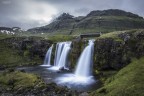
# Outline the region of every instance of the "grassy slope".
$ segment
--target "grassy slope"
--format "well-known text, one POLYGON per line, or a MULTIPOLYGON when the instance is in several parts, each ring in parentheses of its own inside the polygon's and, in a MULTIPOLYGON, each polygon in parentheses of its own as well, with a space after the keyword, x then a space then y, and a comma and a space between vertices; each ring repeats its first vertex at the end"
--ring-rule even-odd
POLYGON ((101 32, 108 33, 114 31, 119 31, 123 30, 136 29, 134 28, 129 28, 125 27, 123 23, 128 22, 133 22, 135 24, 144 24, 144 20, 140 19, 132 18, 124 16, 91 16, 93 17, 89 17, 81 21, 80 23, 84 23, 84 22, 86 23, 88 22, 93 23, 91 25, 96 27, 88 28, 78 28, 74 29, 73 33, 71 34, 76 35, 78 35, 82 33, 90 33, 101 32), (106 21, 111 23, 98 27, 100 26, 96 26, 95 23, 99 21, 106 21))
POLYGON ((52 41, 55 42, 70 41, 75 38, 75 36, 65 35, 55 35, 53 36, 48 36, 47 39, 52 41))
POLYGON ((20 88, 25 88, 23 89, 33 87, 34 85, 38 83, 42 83, 42 81, 35 75, 21 72, 15 71, 13 72, 6 72, 0 73, 0 85, 4 88, 8 88, 6 87, 11 88, 15 90, 16 90, 20 88))
MULTIPOLYGON (((6 64, 10 64, 11 67, 11 64, 16 63, 22 60, 20 56, 15 53, 17 53, 16 50, 12 50, 12 49, 8 47, 10 46, 4 43, 5 42, 0 41, 0 65, 3 66, 1 65, 6 66, 8 65, 6 64)), ((4 34, 0 34, 0 40, 3 39, 12 37, 14 36, 4 34)))
POLYGON ((54 42, 68 41, 70 41, 76 37, 76 36, 64 34, 62 33, 57 32, 59 33, 55 32, 54 34, 52 33, 42 33, 44 34, 38 33, 37 34, 31 33, 33 34, 26 32, 28 33, 25 33, 18 36, 26 36, 27 37, 32 36, 45 38, 46 40, 50 40, 54 42))
MULTIPOLYGON (((87 17, 81 20, 80 22, 74 24, 76 24, 76 25, 74 29, 67 28, 63 29, 61 28, 52 32, 48 32, 44 34, 36 33, 35 36, 41 36, 58 35, 69 35, 71 33, 71 35, 77 35, 85 33, 89 33, 102 32, 106 33, 114 31, 128 30, 137 28, 141 28, 140 26, 144 24, 144 20, 142 19, 136 18, 132 18, 124 16, 89 16, 91 17, 87 17), (100 25, 96 22, 101 21, 101 24, 100 25), (131 27, 127 27, 126 25, 131 25, 131 27), (84 27, 79 27, 79 26, 83 26, 84 27), (78 27, 76 26, 79 25, 78 27), (72 31, 72 33, 70 32, 72 31), (87 26, 88 25, 90 26, 87 26)), ((31 34, 31 32, 26 32, 25 36, 26 35, 33 35, 35 34, 31 34)), ((72 23, 73 26, 73 22, 69 22, 72 23)))
POLYGON ((23 62, 22 57, 18 55, 16 50, 12 50, 11 47, 10 49, 8 45, 0 41, 0 65, 4 65, 7 66, 7 65, 11 66, 18 63, 19 62, 23 62))
POLYGON ((39 65, 40 64, 42 63, 40 59, 41 58, 36 57, 32 60, 29 60, 26 56, 22 56, 18 54, 18 50, 11 49, 7 44, 0 41, 0 66, 7 67, 21 66, 24 65, 31 65, 35 64, 36 61, 39 65))
POLYGON ((91 93, 90 95, 93 96, 144 96, 143 89, 144 91, 144 69, 143 71, 144 67, 144 57, 140 58, 139 60, 135 59, 134 59, 132 63, 131 63, 127 66, 119 71, 115 76, 113 76, 106 80, 106 81, 103 87, 98 90, 91 93))
POLYGON ((28 65, 32 65, 36 63, 36 62, 40 64, 41 63, 42 63, 40 59, 37 57, 36 56, 33 60, 29 60, 27 57, 27 54, 23 54, 25 55, 23 56, 18 53, 18 50, 15 49, 15 50, 10 47, 9 44, 3 42, 4 39, 14 37, 18 37, 16 36, 7 35, 3 34, 0 34, 0 66, 3 67, 11 67, 15 66, 28 65))

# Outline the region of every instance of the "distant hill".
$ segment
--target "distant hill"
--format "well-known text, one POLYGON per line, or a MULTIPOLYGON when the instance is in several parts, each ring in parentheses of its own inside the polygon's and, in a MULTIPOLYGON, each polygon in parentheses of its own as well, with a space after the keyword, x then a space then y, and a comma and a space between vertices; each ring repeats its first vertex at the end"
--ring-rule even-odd
POLYGON ((6 34, 13 35, 19 33, 23 31, 21 28, 17 27, 10 28, 8 27, 0 27, 0 33, 2 34, 6 34))
POLYGON ((123 11, 123 10, 114 9, 110 9, 108 10, 104 10, 100 11, 100 10, 91 12, 86 16, 75 17, 67 13, 64 13, 57 18, 51 23, 48 25, 40 27, 29 29, 28 32, 35 33, 41 33, 58 34, 73 34, 71 35, 86 33, 103 32, 107 32, 123 30, 132 29, 137 29, 144 28, 144 21, 143 17, 137 15, 130 12, 123 11))

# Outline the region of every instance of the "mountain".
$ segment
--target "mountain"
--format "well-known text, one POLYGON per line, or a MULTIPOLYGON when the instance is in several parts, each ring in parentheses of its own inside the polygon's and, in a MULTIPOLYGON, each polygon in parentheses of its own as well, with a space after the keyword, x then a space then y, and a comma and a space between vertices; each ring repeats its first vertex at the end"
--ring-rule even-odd
POLYGON ((10 28, 8 27, 0 27, 0 32, 1 34, 5 34, 14 35, 14 34, 19 33, 23 31, 21 28, 17 27, 10 28))
POLYGON ((27 30, 28 32, 37 33, 41 33, 58 34, 73 34, 71 35, 86 33, 103 32, 107 32, 123 30, 132 29, 139 29, 144 28, 144 21, 143 17, 139 16, 136 14, 130 13, 132 12, 127 12, 122 10, 114 9, 110 9, 108 10, 104 10, 100 11, 100 10, 95 11, 91 11, 88 15, 84 16, 75 17, 67 13, 64 13, 57 18, 51 23, 48 25, 40 27, 34 28, 27 30))

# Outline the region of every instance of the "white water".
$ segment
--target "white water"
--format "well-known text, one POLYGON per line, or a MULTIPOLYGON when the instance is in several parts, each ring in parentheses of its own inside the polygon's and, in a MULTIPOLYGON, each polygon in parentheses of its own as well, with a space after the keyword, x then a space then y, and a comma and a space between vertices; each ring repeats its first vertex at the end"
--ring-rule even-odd
POLYGON ((74 74, 69 74, 63 75, 63 76, 56 79, 55 81, 59 84, 77 84, 75 85, 79 84, 77 85, 81 84, 85 85, 94 83, 95 81, 92 75, 93 60, 94 46, 94 40, 89 40, 88 46, 86 46, 81 55, 77 64, 76 70, 75 70, 74 74))
POLYGON ((44 62, 44 64, 40 66, 51 66, 51 56, 52 54, 53 44, 48 50, 45 57, 44 62))
POLYGON ((55 66, 57 66, 62 52, 64 45, 65 42, 59 42, 61 43, 57 43, 56 47, 55 58, 54 62, 55 60, 54 65, 55 66))
POLYGON ((66 67, 68 63, 68 55, 70 51, 71 47, 71 42, 59 42, 61 43, 57 43, 56 47, 55 60, 54 59, 55 63, 54 61, 54 67, 48 68, 54 70, 59 70, 61 68, 67 69, 67 67, 66 67))
POLYGON ((92 71, 93 63, 93 59, 94 45, 94 41, 93 40, 89 40, 89 43, 87 47, 86 45, 86 47, 83 51, 78 62, 75 72, 75 75, 78 76, 85 77, 92 76, 92 71))

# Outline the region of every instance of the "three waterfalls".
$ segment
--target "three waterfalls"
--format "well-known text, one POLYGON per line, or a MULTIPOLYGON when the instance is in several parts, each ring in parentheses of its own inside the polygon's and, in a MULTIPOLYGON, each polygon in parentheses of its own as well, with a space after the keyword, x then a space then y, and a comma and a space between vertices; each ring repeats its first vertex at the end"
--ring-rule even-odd
MULTIPOLYGON (((75 69, 74 73, 70 74, 66 74, 56 79, 56 80, 59 84, 64 83, 75 83, 73 84, 80 83, 84 83, 86 84, 94 82, 93 76, 92 75, 93 61, 94 45, 94 40, 89 40, 88 45, 86 46, 81 54, 81 55, 77 63, 77 65, 75 69)), ((48 68, 50 69, 55 70, 65 69, 68 69, 68 67, 67 67, 69 63, 68 57, 71 49, 71 42, 60 42, 56 44, 56 48, 55 55, 54 63, 53 67, 48 68)), ((51 60, 51 56, 53 45, 48 49, 48 51, 45 58, 44 65, 50 65, 51 60)))

